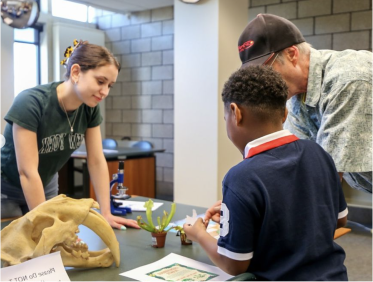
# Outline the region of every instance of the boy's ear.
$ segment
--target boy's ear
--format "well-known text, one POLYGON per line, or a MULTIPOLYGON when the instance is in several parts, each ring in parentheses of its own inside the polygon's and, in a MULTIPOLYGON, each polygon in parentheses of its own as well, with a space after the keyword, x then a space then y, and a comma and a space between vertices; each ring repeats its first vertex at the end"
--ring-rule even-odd
POLYGON ((285 107, 284 117, 282 119, 282 123, 284 123, 286 121, 288 113, 287 107, 285 107))
POLYGON ((231 103, 230 105, 230 109, 235 120, 236 125, 238 125, 242 122, 242 118, 243 118, 241 109, 240 109, 236 103, 231 103))

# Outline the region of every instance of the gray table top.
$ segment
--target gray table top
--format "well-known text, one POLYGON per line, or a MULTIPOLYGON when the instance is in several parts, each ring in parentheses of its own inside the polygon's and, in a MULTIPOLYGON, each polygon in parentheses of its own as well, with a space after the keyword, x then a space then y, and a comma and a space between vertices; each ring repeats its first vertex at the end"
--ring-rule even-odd
MULTIPOLYGON (((96 268, 90 269, 66 268, 68 275, 72 281, 128 281, 133 279, 119 275, 121 273, 148 264, 152 263, 172 253, 178 254, 198 261, 212 265, 213 264, 199 244, 195 243, 189 246, 181 245, 180 241, 180 237, 176 236, 176 233, 168 232, 165 247, 158 249, 151 247, 151 235, 148 231, 128 228, 124 231, 114 229, 114 231, 120 246, 121 256, 120 265, 117 269, 114 264, 108 268, 96 268)), ((89 250, 99 250, 106 247, 99 237, 85 226, 79 226, 80 232, 78 236, 89 245, 89 250)), ((192 215, 192 209, 196 210, 198 214, 204 213, 206 208, 192 206, 181 204, 176 204, 176 211, 172 221, 183 219, 188 215, 192 215)), ((170 212, 171 202, 155 199, 156 202, 163 202, 163 205, 153 212, 153 221, 158 216, 162 216, 164 210, 170 212)), ((145 212, 134 212, 131 214, 127 214, 125 218, 135 219, 139 215, 146 219, 145 212)), ((138 201, 145 201, 149 198, 137 197, 129 200, 138 201)), ((8 223, 3 221, 1 228, 5 227, 8 223)))

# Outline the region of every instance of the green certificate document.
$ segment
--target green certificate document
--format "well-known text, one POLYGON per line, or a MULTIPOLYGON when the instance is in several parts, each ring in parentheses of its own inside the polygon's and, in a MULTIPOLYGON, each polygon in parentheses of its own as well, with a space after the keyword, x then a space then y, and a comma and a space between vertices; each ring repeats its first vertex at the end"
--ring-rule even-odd
POLYGON ((225 281, 233 277, 220 269, 218 267, 197 261, 177 254, 171 253, 159 260, 136 268, 122 273, 120 275, 140 281, 225 281))
POLYGON ((168 281, 207 281, 213 278, 218 276, 218 274, 213 273, 186 266, 181 264, 174 263, 174 264, 164 267, 148 273, 146 275, 160 279, 168 281))

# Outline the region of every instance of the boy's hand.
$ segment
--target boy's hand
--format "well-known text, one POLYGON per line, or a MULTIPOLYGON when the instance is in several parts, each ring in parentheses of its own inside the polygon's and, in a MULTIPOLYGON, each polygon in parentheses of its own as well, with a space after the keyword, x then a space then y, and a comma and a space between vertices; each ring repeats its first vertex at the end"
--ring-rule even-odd
POLYGON ((183 227, 184 230, 187 236, 190 240, 198 242, 199 235, 202 233, 206 232, 206 228, 204 223, 203 222, 202 218, 198 218, 196 222, 195 222, 193 226, 188 224, 184 224, 183 227))
POLYGON ((208 224, 210 219, 211 219, 215 222, 220 223, 220 213, 222 200, 220 200, 218 201, 206 211, 204 221, 206 228, 208 224))

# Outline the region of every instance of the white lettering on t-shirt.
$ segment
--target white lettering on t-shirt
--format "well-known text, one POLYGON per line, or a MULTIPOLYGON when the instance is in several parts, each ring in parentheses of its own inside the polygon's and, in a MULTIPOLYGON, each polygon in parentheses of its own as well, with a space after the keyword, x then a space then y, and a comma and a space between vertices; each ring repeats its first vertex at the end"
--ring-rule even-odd
MULTIPOLYGON (((64 133, 60 134, 56 134, 42 139, 42 147, 39 151, 39 154, 45 154, 58 151, 62 151, 65 150, 64 142, 65 136, 66 138, 67 133, 64 133)), ((81 144, 84 138, 84 134, 78 133, 74 133, 76 134, 69 134, 69 149, 73 149, 74 150, 78 148, 81 144)))
POLYGON ((59 150, 64 150, 64 141, 63 143, 64 138, 66 135, 66 133, 61 133, 63 134, 56 134, 42 139, 42 147, 39 151, 39 154, 44 154, 52 152, 59 150))
POLYGON ((75 149, 79 148, 83 140, 84 136, 84 134, 76 133, 75 134, 71 134, 69 135, 69 139, 70 149, 75 149))

